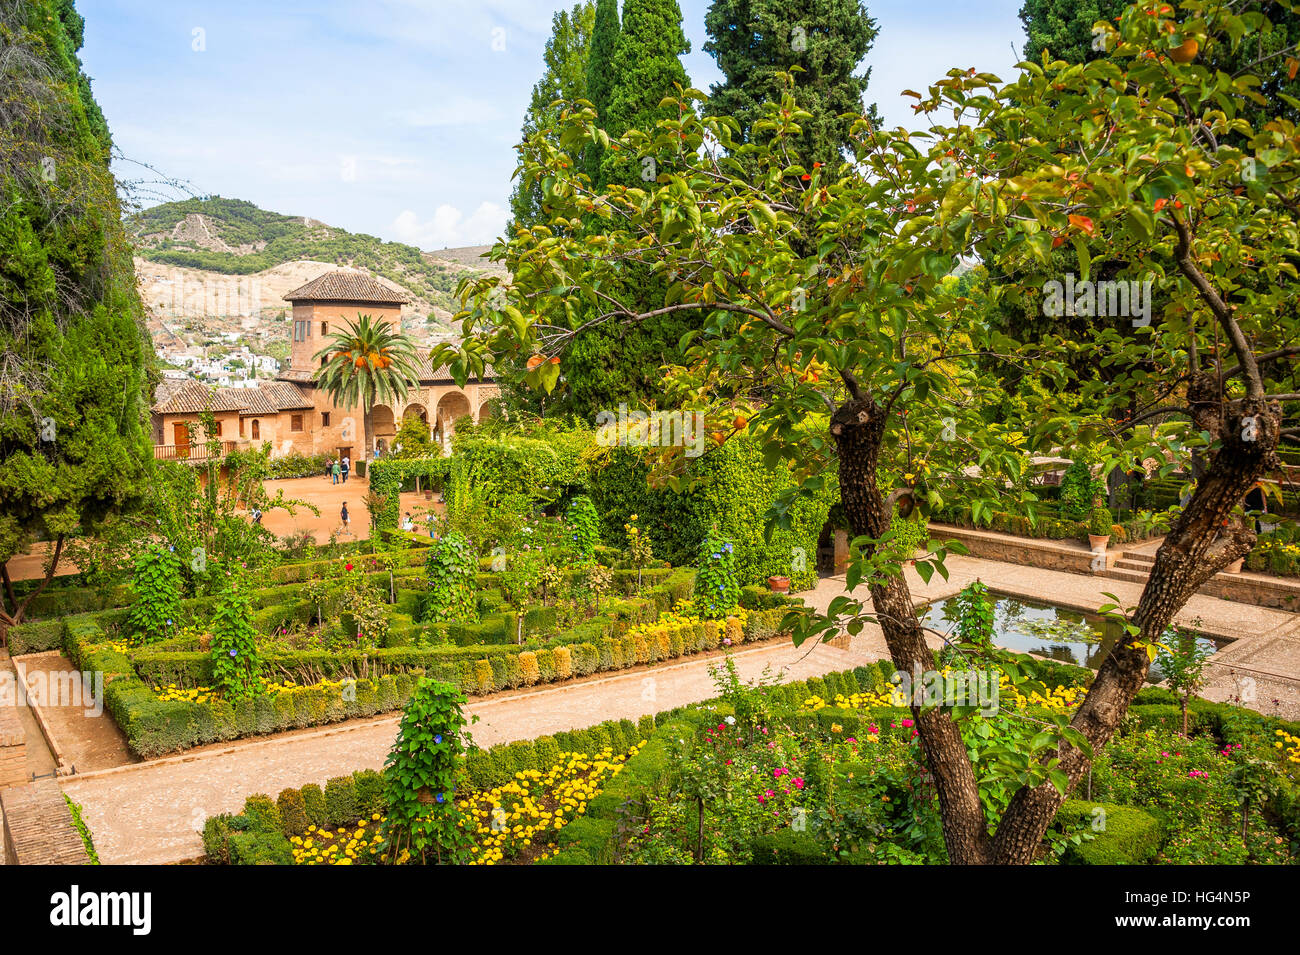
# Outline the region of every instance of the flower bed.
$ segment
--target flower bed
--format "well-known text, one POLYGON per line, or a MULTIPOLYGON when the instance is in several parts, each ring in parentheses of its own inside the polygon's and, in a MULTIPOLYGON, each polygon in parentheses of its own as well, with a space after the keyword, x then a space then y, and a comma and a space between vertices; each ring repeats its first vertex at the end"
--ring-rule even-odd
POLYGON ((273 680, 272 690, 249 699, 229 702, 212 693, 212 657, 205 651, 133 650, 104 631, 102 613, 68 618, 64 622, 63 645, 75 668, 105 673, 105 707, 125 733, 131 750, 146 759, 204 744, 369 716, 402 708, 409 698, 415 677, 426 674, 469 694, 480 695, 672 660, 737 644, 771 639, 779 634, 781 618, 796 600, 759 610, 743 610, 725 621, 705 621, 656 609, 690 581, 687 572, 678 583, 659 585, 652 596, 628 602, 622 616, 600 617, 542 642, 459 645, 447 642, 336 651, 308 650, 266 655, 262 661, 273 680))
POLYGON ((1255 547, 1246 558, 1244 566, 1249 571, 1272 574, 1280 576, 1300 576, 1300 543, 1294 530, 1280 530, 1261 535, 1255 547))
MULTIPOLYGON (((946 861, 936 802, 910 711, 893 706, 886 665, 755 691, 765 715, 747 731, 725 698, 660 721, 659 728, 583 818, 562 832, 554 863, 647 863, 802 864, 946 861), (645 806, 644 812, 628 819, 626 806, 645 806)), ((1060 811, 1042 847, 1042 861, 1080 864, 1295 863, 1293 835, 1300 823, 1300 726, 1237 707, 1192 700, 1190 739, 1176 735, 1182 718, 1170 692, 1150 687, 1139 695, 1125 728, 1097 758, 1090 781, 1079 784, 1060 811), (1243 788, 1253 786, 1256 803, 1243 819, 1243 788)), ((1008 714, 961 723, 969 745, 981 753, 1015 735, 1043 728, 1036 720, 1016 729, 1016 711, 1041 719, 1050 711, 1066 715, 1078 703, 1088 675, 1077 668, 1053 667, 1038 674, 1042 689, 1002 686, 1008 714)), ((987 756, 976 760, 985 799, 999 807, 1010 794, 987 756)))
MULTIPOLYGON (((469 751, 463 773, 463 795, 457 799, 473 842, 471 865, 519 864, 540 861, 551 856, 559 832, 586 813, 589 804, 620 773, 628 758, 638 753, 654 729, 654 717, 645 717, 638 725, 627 720, 606 722, 591 728, 469 751)), ((369 864, 385 861, 382 831, 386 816, 380 773, 364 771, 315 785, 285 790, 274 801, 262 794, 249 797, 241 814, 210 817, 204 825, 204 844, 208 861, 220 864, 369 864)))

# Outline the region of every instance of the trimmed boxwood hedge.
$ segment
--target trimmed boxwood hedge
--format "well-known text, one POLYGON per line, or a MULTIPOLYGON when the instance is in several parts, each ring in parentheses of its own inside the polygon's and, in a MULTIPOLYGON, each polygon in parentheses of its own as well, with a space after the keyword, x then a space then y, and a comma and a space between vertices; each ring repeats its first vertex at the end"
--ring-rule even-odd
MULTIPOLYGON (((405 707, 415 678, 426 674, 473 696, 671 659, 719 647, 723 630, 712 622, 665 626, 650 635, 631 636, 624 632, 637 615, 631 608, 624 619, 611 618, 599 637, 592 628, 566 634, 545 645, 401 646, 339 652, 315 650, 263 657, 271 674, 310 672, 330 680, 355 680, 338 685, 310 685, 232 705, 224 700, 207 703, 160 700, 151 685, 197 686, 211 683, 211 658, 203 651, 146 651, 137 653, 134 661, 105 645, 108 639, 100 623, 104 613, 67 618, 64 622, 63 647, 76 668, 105 673, 105 704, 135 753, 146 759, 203 744, 374 715, 405 707), (524 667, 525 658, 537 669, 535 675, 524 667)), ((742 641, 762 640, 777 635, 784 608, 748 612, 742 641)))
POLYGON ((1066 864, 1103 865, 1138 865, 1152 862, 1163 845, 1164 827, 1160 820, 1139 808, 1114 804, 1095 803, 1078 800, 1067 800, 1058 811, 1053 823, 1054 827, 1067 834, 1080 831, 1091 833, 1094 838, 1067 849, 1061 860, 1066 864), (1100 831, 1092 831, 1094 812, 1099 809, 1104 813, 1105 829, 1100 831))

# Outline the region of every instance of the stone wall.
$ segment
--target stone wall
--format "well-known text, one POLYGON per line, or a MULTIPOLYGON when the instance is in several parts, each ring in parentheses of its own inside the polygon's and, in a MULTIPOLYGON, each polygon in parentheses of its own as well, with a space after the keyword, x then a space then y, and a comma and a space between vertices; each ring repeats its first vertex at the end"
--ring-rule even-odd
MULTIPOLYGON (((973 557, 1081 574, 1093 574, 1104 568, 1096 562, 1098 556, 1081 542, 1014 537, 994 532, 975 530, 932 522, 929 527, 929 537, 940 541, 954 539, 964 544, 973 557)), ((1106 566, 1112 564, 1118 555, 1114 550, 1106 554, 1106 566)))
POLYGON ((0 704, 0 790, 27 782, 27 773, 25 743, 25 732, 15 707, 0 704))
POLYGON ((60 788, 52 779, 41 779, 36 782, 0 791, 0 812, 3 816, 4 862, 10 865, 89 865, 90 859, 60 788))

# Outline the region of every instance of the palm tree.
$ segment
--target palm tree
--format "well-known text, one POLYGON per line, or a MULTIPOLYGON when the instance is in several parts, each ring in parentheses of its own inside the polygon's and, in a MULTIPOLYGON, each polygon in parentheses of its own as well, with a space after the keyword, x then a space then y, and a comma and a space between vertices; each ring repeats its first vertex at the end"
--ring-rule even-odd
POLYGON ((362 407, 365 438, 373 452, 375 438, 372 426, 373 407, 378 403, 392 403, 405 399, 409 388, 418 382, 418 358, 413 340, 391 326, 390 321, 359 314, 356 323, 348 321, 344 330, 331 334, 330 342, 315 355, 315 359, 325 359, 325 363, 316 373, 315 384, 329 393, 336 405, 349 408, 362 407))

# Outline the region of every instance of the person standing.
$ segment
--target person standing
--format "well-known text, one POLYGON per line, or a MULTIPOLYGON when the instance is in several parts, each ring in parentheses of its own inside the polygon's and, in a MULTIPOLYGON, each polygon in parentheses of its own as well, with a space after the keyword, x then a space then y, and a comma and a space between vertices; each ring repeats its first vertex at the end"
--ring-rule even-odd
POLYGON ((333 484, 338 485, 340 482, 341 468, 339 461, 337 459, 333 460, 331 470, 333 478, 333 484))
POLYGON ((341 512, 341 522, 345 532, 349 531, 350 527, 350 518, 346 502, 343 502, 341 512))
POLYGON ((343 456, 342 461, 341 470, 343 483, 347 482, 350 469, 350 460, 348 456, 343 456))

